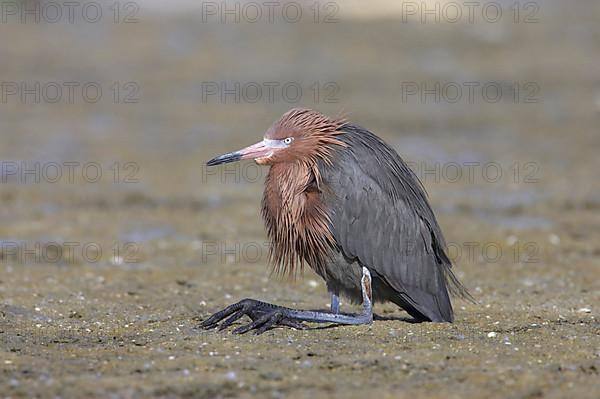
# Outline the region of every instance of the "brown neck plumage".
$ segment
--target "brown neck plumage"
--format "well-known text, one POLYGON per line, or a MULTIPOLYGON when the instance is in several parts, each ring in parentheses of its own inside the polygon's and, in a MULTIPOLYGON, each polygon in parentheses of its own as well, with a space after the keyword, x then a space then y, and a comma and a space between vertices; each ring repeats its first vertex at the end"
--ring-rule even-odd
POLYGON ((330 220, 328 212, 321 199, 321 193, 324 187, 318 166, 319 162, 331 163, 333 145, 346 146, 335 136, 340 133, 339 128, 344 125, 344 120, 332 120, 314 111, 300 110, 292 110, 286 114, 273 126, 271 134, 276 136, 280 131, 293 131, 301 138, 286 159, 273 164, 267 175, 262 203, 262 213, 270 243, 270 262, 275 273, 294 275, 298 269, 302 272, 305 262, 318 273, 323 272, 326 263, 335 245, 335 241, 330 230, 330 220))

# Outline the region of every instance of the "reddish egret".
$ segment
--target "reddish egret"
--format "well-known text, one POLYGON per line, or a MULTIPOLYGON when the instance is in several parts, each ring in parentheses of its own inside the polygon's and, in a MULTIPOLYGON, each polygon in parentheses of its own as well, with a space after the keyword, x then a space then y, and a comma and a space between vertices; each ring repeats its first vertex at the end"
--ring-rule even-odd
POLYGON ((331 312, 292 309, 247 298, 214 314, 200 325, 205 328, 226 328, 245 314, 253 321, 233 331, 242 334, 252 330, 261 333, 277 325, 304 328, 303 322, 330 322, 342 324, 367 324, 373 321, 372 302, 393 302, 406 311, 417 321, 453 322, 453 311, 448 291, 468 298, 469 294, 451 271, 452 264, 445 251, 445 241, 420 181, 392 148, 371 132, 341 119, 333 119, 309 109, 291 109, 268 129, 262 141, 241 150, 222 155, 207 162, 209 166, 247 159, 270 166, 262 202, 262 214, 270 243, 270 261, 276 272, 292 273, 307 264, 325 280, 331 297, 331 312), (358 314, 339 313, 339 294, 363 305, 363 311, 358 314))

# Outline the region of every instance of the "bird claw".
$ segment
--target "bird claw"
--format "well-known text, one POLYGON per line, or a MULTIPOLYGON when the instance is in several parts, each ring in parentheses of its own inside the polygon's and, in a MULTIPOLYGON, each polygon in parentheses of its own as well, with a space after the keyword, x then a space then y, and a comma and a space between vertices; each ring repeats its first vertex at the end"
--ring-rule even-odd
POLYGON ((200 328, 207 329, 217 328, 220 331, 230 326, 236 321, 245 315, 251 318, 252 322, 237 328, 232 332, 236 334, 244 334, 252 330, 258 335, 276 326, 286 326, 298 329, 303 329, 307 327, 301 322, 287 317, 287 308, 251 299, 245 299, 241 301, 231 305, 220 311, 214 314, 200 324, 200 328))

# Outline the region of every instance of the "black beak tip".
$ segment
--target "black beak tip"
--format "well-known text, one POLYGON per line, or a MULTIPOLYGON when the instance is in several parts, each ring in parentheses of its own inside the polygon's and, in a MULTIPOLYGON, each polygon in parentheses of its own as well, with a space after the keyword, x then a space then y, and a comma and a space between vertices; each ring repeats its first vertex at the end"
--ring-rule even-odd
POLYGON ((241 157, 241 155, 236 153, 229 153, 231 154, 227 154, 216 157, 210 160, 205 164, 208 166, 215 166, 220 164, 232 162, 239 161, 241 157))

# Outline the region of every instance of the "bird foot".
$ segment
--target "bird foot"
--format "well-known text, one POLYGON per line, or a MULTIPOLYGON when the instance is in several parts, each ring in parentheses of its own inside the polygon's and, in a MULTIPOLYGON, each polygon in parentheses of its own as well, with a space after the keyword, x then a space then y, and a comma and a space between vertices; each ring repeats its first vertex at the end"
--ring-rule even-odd
POLYGON ((286 326, 298 329, 305 329, 304 321, 322 323, 330 322, 340 324, 356 325, 363 324, 369 324, 373 321, 372 302, 372 280, 369 270, 363 267, 363 275, 361 279, 361 288, 363 300, 363 312, 359 314, 350 314, 332 313, 304 310, 296 310, 252 299, 245 299, 229 306, 211 316, 200 324, 200 328, 207 329, 218 328, 219 331, 228 327, 245 315, 251 318, 252 322, 237 328, 232 333, 243 334, 253 330, 258 335, 276 326, 286 326))
POLYGON ((209 329, 216 328, 220 331, 230 326, 236 321, 245 315, 251 318, 252 322, 237 328, 232 332, 236 334, 243 334, 253 330, 258 335, 278 325, 291 327, 298 329, 305 329, 306 327, 302 322, 288 317, 290 309, 272 304, 252 299, 244 299, 214 314, 206 320, 201 323, 200 327, 204 329, 209 329))

